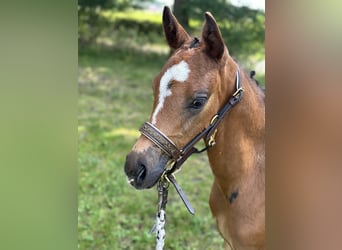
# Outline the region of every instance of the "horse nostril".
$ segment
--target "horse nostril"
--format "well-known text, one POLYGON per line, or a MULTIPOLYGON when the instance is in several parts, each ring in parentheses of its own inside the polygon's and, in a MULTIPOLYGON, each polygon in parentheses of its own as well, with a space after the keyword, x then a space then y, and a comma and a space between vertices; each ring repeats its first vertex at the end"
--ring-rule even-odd
POLYGON ((142 184, 146 176, 146 166, 144 164, 140 164, 140 168, 138 172, 138 174, 136 178, 137 182, 137 184, 142 184))

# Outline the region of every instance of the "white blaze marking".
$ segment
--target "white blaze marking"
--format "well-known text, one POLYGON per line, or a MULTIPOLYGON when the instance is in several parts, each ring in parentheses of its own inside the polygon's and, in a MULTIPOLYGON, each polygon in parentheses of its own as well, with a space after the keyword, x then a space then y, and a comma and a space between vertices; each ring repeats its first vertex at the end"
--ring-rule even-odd
POLYGON ((171 95, 172 93, 170 88, 168 88, 169 83, 173 80, 180 81, 178 82, 183 82, 187 80, 189 75, 190 70, 188 65, 184 60, 179 63, 174 65, 168 69, 167 70, 161 78, 159 88, 159 100, 154 112, 152 116, 152 124, 155 125, 156 123, 156 119, 158 114, 163 107, 165 98, 171 95))

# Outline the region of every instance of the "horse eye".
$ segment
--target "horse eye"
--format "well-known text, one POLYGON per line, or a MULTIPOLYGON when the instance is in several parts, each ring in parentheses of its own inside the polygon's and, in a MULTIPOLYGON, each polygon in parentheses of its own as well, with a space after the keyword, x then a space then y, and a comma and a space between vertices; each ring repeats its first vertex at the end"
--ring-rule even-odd
POLYGON ((207 98, 203 97, 199 97, 199 98, 194 99, 192 103, 191 104, 191 108, 196 109, 200 109, 206 102, 207 98))

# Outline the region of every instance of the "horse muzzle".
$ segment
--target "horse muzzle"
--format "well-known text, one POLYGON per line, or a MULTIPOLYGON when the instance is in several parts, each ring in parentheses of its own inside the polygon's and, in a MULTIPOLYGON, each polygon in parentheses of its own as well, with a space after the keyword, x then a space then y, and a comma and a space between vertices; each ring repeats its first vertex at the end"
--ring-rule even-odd
POLYGON ((125 172, 128 178, 128 182, 137 189, 151 188, 155 185, 160 178, 164 171, 167 163, 170 159, 167 155, 157 148, 153 146, 149 146, 147 149, 140 152, 132 151, 127 155, 125 165, 125 172))

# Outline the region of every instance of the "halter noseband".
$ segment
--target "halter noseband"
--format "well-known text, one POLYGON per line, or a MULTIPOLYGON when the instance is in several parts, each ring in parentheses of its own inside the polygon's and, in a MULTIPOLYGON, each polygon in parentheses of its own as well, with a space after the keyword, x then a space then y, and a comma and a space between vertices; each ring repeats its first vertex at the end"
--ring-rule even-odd
POLYGON ((199 153, 203 152, 207 150, 211 147, 215 145, 215 136, 217 131, 217 127, 223 119, 227 112, 241 100, 243 93, 243 88, 241 87, 240 76, 240 70, 238 67, 236 75, 236 90, 222 109, 218 113, 213 116, 209 125, 186 144, 182 150, 178 149, 174 142, 170 139, 162 132, 159 129, 149 122, 145 122, 140 129, 140 132, 150 140, 158 147, 169 156, 174 163, 170 169, 165 169, 164 174, 167 176, 171 174, 181 167, 182 164, 194 153, 199 153), (203 150, 199 150, 194 146, 199 140, 203 139, 207 142, 207 146, 203 150))

